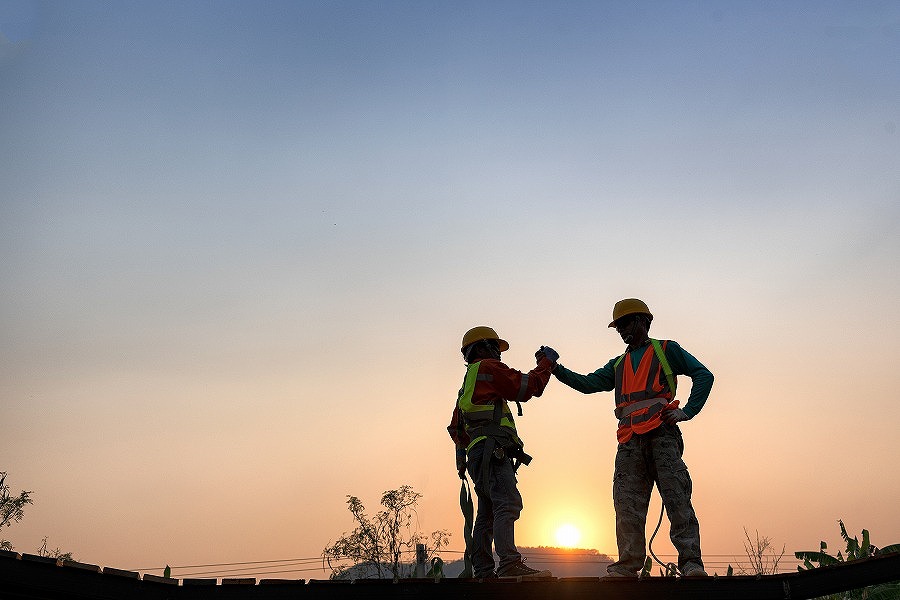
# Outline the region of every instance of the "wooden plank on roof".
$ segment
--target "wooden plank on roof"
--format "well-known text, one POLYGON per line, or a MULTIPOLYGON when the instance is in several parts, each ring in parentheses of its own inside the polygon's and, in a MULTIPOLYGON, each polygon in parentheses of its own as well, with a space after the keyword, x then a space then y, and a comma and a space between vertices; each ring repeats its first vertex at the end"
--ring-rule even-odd
POLYGON ((222 585, 256 585, 257 581, 256 578, 222 578, 222 585))
POLYGON ((58 565, 58 559, 54 558, 24 553, 21 556, 21 560, 34 563, 39 563, 56 566, 58 565))
POLYGON ((61 565, 65 568, 72 568, 79 569, 91 572, 100 573, 102 568, 97 565, 89 564, 70 560, 63 560, 61 565))
POLYGON ((135 571, 122 570, 109 567, 104 567, 102 571, 104 575, 119 577, 123 577, 131 579, 140 579, 140 573, 135 571))
POLYGON ((155 583, 171 585, 179 585, 179 580, 175 578, 163 577, 152 574, 146 573, 142 577, 142 581, 151 583, 155 583))
POLYGON ((216 578, 186 578, 182 580, 182 586, 214 586, 218 583, 216 578))

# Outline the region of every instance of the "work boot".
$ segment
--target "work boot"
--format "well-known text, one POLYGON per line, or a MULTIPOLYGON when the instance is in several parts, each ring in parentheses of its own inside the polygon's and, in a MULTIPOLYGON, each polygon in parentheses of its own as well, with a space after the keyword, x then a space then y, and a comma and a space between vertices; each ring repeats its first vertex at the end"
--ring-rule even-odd
POLYGON ((634 573, 627 573, 620 571, 608 571, 605 578, 624 578, 637 579, 637 575, 634 573))
POLYGON ((700 566, 695 564, 687 565, 682 574, 683 576, 688 577, 707 577, 708 575, 706 571, 700 566))
POLYGON ((503 578, 525 577, 530 578, 548 578, 552 577, 552 572, 548 570, 540 570, 534 569, 524 564, 524 559, 498 570, 498 577, 503 578))

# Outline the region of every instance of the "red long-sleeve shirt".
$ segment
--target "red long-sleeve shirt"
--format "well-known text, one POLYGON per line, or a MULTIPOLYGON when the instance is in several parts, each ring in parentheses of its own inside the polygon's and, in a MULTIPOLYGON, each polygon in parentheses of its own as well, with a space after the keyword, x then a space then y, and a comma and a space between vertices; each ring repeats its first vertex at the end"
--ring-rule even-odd
MULTIPOLYGON (((491 380, 476 380, 471 403, 480 405, 493 404, 504 399, 508 402, 518 401, 523 402, 533 397, 540 397, 549 381, 554 363, 543 357, 536 367, 527 373, 528 379, 523 391, 522 381, 526 374, 509 367, 498 359, 482 359, 478 374, 488 374, 492 376, 491 380)), ((462 415, 458 403, 454 408, 448 431, 457 448, 464 451, 471 441, 464 428, 462 415)))

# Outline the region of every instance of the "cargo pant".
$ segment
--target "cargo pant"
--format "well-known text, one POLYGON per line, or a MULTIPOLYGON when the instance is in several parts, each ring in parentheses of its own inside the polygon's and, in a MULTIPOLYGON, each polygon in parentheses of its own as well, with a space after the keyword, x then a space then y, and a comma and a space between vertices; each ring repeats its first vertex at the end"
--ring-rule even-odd
POLYGON ((678 566, 681 571, 692 565, 703 567, 700 545, 699 523, 691 503, 692 481, 682 457, 684 447, 681 432, 677 425, 663 425, 645 434, 636 434, 627 442, 618 446, 613 481, 613 500, 616 516, 616 531, 619 559, 607 568, 610 573, 634 576, 642 569, 646 558, 646 521, 653 484, 657 485, 670 522, 670 538, 678 553, 678 566))
POLYGON ((522 498, 518 490, 513 463, 510 458, 499 459, 493 456, 484 457, 484 441, 471 448, 468 453, 467 464, 469 474, 474 483, 478 504, 473 529, 473 540, 474 546, 472 554, 473 572, 475 577, 480 578, 494 575, 494 565, 492 542, 499 559, 498 570, 522 560, 514 541, 514 523, 519 517, 523 507, 522 498), (486 486, 482 480, 482 460, 490 460, 489 481, 486 486))

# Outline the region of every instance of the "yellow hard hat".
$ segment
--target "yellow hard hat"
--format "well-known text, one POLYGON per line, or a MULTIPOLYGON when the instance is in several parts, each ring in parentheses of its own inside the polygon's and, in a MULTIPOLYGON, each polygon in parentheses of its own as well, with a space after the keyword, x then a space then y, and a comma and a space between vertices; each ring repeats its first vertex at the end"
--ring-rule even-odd
POLYGON ((616 302, 613 309, 612 320, 608 327, 615 327, 615 321, 624 316, 631 314, 647 314, 652 321, 653 316, 648 307, 643 301, 635 298, 628 298, 616 302))
POLYGON ((478 326, 467 331, 463 337, 461 349, 464 349, 471 344, 479 341, 491 339, 496 340, 499 344, 500 351, 503 352, 509 349, 509 344, 504 340, 500 338, 493 328, 485 326, 478 326))

